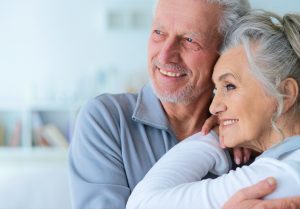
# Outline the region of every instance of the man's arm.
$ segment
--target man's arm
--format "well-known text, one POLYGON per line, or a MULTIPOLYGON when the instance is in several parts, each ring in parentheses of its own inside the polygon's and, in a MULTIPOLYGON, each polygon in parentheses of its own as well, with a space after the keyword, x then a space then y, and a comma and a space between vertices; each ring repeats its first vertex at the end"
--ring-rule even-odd
POLYGON ((270 200, 262 200, 263 197, 273 192, 276 188, 276 182, 274 178, 268 178, 252 186, 243 189, 238 192, 227 201, 223 208, 224 209, 300 209, 300 196, 295 197, 278 199, 270 200))
POLYGON ((94 99, 86 104, 81 110, 77 118, 74 136, 71 143, 69 153, 69 162, 72 203, 74 209, 90 209, 94 208, 101 209, 120 209, 124 208, 130 193, 122 159, 121 150, 121 145, 119 140, 118 125, 118 119, 112 111, 113 107, 105 104, 99 100, 94 99))

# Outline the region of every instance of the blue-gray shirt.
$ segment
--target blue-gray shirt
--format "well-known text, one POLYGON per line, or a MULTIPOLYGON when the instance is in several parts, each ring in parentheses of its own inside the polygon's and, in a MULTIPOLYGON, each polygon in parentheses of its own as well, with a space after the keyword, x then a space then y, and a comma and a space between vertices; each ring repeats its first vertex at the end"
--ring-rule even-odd
POLYGON ((77 119, 74 136, 70 146, 69 155, 70 176, 72 199, 72 204, 75 209, 123 209, 131 192, 136 185, 159 158, 177 143, 175 135, 171 129, 161 104, 152 91, 150 85, 146 85, 139 94, 119 94, 115 95, 105 94, 97 97, 89 101, 86 105, 82 107, 77 119))

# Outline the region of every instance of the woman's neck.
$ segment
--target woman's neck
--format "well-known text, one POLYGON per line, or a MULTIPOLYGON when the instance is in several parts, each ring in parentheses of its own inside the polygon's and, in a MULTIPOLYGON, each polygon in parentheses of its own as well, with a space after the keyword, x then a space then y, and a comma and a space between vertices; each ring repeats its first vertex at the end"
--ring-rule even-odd
POLYGON ((285 118, 284 116, 280 118, 276 124, 276 127, 279 129, 275 131, 273 127, 273 132, 270 136, 270 139, 265 139, 265 143, 266 141, 263 152, 264 151, 269 148, 285 140, 286 138, 297 135, 300 135, 300 121, 299 116, 297 116, 294 114, 290 114, 290 117, 286 116, 285 118))

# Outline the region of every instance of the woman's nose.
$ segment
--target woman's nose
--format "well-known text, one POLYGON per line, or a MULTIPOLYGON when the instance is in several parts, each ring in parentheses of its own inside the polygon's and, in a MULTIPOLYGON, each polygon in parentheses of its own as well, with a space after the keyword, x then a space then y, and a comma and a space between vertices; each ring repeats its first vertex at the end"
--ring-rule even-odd
POLYGON ((218 115, 223 112, 226 111, 227 107, 226 108, 225 102, 223 97, 217 93, 216 93, 211 104, 209 109, 210 113, 214 115, 218 115))

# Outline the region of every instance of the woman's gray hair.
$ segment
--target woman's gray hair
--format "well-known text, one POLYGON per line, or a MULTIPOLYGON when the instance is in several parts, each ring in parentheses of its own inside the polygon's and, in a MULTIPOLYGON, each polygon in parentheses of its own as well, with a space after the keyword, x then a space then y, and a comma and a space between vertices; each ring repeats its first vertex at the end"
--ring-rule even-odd
MULTIPOLYGON (((250 5, 248 1, 249 0, 201 0, 209 3, 216 4, 222 7, 223 9, 223 13, 220 17, 220 21, 218 29, 218 32, 223 35, 225 35, 229 28, 234 25, 237 20, 244 15, 248 13, 250 9, 250 5)), ((155 3, 153 13, 155 12, 159 0, 156 0, 155 3)))
MULTIPOLYGON (((286 14, 283 18, 273 13, 260 10, 256 10, 241 18, 231 29, 226 35, 221 52, 222 53, 229 49, 242 44, 246 52, 251 71, 262 84, 265 88, 267 94, 277 99, 278 105, 277 110, 272 119, 272 127, 279 130, 274 123, 282 113, 284 105, 283 101, 285 96, 279 87, 282 81, 288 78, 294 78, 297 82, 299 87, 300 81, 300 16, 296 14, 286 14)), ((300 113, 299 94, 294 108, 296 113, 300 113)))

